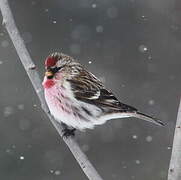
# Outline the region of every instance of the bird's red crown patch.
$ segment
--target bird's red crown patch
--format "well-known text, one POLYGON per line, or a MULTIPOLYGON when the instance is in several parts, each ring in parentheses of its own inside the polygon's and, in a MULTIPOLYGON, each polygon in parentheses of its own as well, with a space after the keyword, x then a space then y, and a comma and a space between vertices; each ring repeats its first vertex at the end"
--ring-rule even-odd
POLYGON ((45 61, 45 65, 46 67, 50 67, 55 66, 58 60, 57 58, 53 57, 48 57, 45 61))

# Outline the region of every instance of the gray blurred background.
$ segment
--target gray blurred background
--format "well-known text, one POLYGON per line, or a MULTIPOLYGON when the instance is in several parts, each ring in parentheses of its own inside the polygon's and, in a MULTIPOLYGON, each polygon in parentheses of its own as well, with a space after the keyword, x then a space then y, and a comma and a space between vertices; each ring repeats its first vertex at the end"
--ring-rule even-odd
MULTIPOLYGON (((76 139, 91 161, 105 180, 166 180, 167 171, 170 158, 173 135, 180 95, 181 69, 180 57, 181 53, 181 5, 180 0, 37 0, 31 1, 9 0, 17 25, 42 78, 44 73, 44 58, 53 51, 60 51, 75 57, 106 84, 122 102, 135 106, 143 112, 156 116, 168 124, 164 129, 134 118, 110 121, 94 130, 89 130, 84 133, 76 132, 76 139)), ((69 180, 73 179, 80 180, 85 180, 86 178, 66 146, 41 109, 39 102, 30 82, 21 64, 10 39, 4 27, 0 26, 0 130, 0 180, 69 180)))

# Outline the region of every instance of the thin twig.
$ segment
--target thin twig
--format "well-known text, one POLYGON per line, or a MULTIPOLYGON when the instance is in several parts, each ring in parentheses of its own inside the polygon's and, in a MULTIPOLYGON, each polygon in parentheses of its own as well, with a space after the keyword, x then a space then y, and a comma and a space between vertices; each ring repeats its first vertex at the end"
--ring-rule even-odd
POLYGON ((175 133, 174 137, 172 153, 170 163, 168 174, 168 180, 181 180, 181 100, 180 103, 178 111, 177 120, 175 129, 175 133))
MULTIPOLYGON (((27 73, 36 92, 40 100, 43 109, 58 132, 61 137, 62 137, 62 131, 63 129, 61 125, 50 115, 49 110, 45 101, 42 87, 40 78, 38 72, 36 71, 36 67, 32 60, 28 51, 27 50, 24 42, 20 35, 20 34, 17 28, 10 8, 8 2, 8 0, 0 0, 0 7, 3 18, 3 23, 5 26, 13 43, 21 61, 27 73)), ((87 177, 91 180, 103 180, 90 162, 87 157, 82 151, 79 146, 73 138, 69 137, 70 138, 63 138, 64 141, 67 145, 87 177)))

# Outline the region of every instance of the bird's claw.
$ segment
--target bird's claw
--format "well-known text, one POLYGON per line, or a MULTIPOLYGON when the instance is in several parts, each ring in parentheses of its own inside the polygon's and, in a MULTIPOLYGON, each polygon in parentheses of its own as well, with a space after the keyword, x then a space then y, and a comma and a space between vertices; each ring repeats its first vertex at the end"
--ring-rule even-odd
POLYGON ((66 128, 64 129, 63 129, 62 133, 63 131, 63 137, 68 138, 70 136, 75 136, 75 131, 76 129, 75 128, 71 129, 66 128))

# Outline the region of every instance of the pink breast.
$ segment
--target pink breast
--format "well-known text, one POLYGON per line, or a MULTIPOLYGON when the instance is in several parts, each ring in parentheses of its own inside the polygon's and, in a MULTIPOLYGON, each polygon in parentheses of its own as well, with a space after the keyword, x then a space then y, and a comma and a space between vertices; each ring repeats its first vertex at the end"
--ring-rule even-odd
POLYGON ((43 83, 43 87, 46 88, 50 88, 55 85, 55 82, 51 79, 46 79, 43 83))

